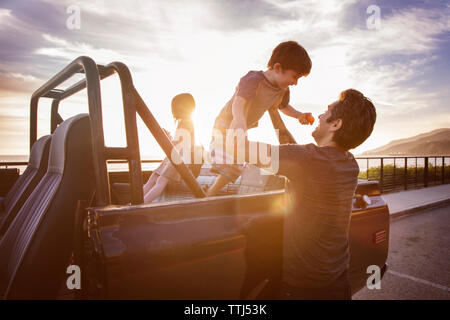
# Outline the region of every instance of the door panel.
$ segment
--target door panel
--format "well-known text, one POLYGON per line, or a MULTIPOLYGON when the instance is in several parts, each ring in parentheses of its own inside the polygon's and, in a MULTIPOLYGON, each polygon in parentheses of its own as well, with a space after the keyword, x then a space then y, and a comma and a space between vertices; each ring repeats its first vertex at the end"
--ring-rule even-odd
MULTIPOLYGON (((91 241, 96 242, 101 263, 98 267, 104 275, 103 284, 106 289, 106 298, 181 299, 241 299, 250 296, 265 299, 272 299, 281 275, 282 243, 282 231, 284 212, 284 191, 275 191, 262 194, 208 198, 136 206, 99 208, 91 210, 91 216, 95 217, 90 223, 90 229, 96 229, 98 237, 92 236, 91 241), (255 286, 260 291, 255 294, 255 286)), ((365 284, 367 265, 374 264, 385 265, 388 239, 381 243, 374 243, 373 234, 383 229, 388 229, 389 217, 385 203, 381 200, 365 210, 358 210, 353 213, 350 232, 351 268, 350 274, 352 285, 355 291, 365 284)))

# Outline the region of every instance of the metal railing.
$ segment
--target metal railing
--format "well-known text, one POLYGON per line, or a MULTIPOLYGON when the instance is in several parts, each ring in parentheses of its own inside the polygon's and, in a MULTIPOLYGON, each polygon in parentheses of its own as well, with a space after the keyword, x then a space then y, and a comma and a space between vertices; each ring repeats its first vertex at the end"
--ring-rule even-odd
POLYGON ((441 155, 437 156, 381 156, 355 157, 360 167, 360 173, 359 178, 369 180, 378 180, 380 185, 381 191, 384 193, 421 188, 443 184, 450 183, 450 156, 446 155, 441 155))
MULTIPOLYGON (((359 179, 374 180, 379 181, 381 190, 385 193, 422 188, 432 186, 450 183, 450 156, 379 156, 355 157, 359 165, 360 169, 359 179)), ((0 162, 0 167, 9 167, 26 166, 27 162, 16 161, 0 162)), ((107 160, 108 165, 126 164, 128 161, 120 160, 107 160)), ((163 160, 141 160, 143 164, 159 163, 163 160)))

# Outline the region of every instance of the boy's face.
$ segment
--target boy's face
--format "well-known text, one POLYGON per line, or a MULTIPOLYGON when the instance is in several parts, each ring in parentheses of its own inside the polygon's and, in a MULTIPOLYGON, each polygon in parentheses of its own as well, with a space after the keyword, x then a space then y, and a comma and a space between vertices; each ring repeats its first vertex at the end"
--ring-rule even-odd
POLYGON ((276 64, 274 69, 276 77, 275 78, 277 84, 281 89, 285 89, 292 85, 297 85, 298 80, 305 75, 291 69, 288 69, 284 70, 278 63, 278 67, 276 64))

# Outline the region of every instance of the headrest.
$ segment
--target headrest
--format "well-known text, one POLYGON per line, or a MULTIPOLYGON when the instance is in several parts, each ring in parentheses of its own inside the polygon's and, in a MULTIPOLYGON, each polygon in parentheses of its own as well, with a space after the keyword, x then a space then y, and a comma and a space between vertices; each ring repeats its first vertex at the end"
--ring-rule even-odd
POLYGON ((44 161, 48 161, 48 157, 44 155, 43 157, 44 153, 48 153, 48 149, 50 145, 51 137, 51 135, 45 135, 37 140, 33 145, 31 149, 28 166, 34 168, 39 169, 39 167, 44 165, 47 166, 47 163, 43 163, 44 161))
MULTIPOLYGON (((74 139, 79 139, 82 137, 86 137, 86 141, 90 143, 90 123, 88 114, 79 114, 64 121, 57 127, 53 134, 50 150, 48 172, 54 172, 62 174, 64 170, 66 162, 67 149, 70 147, 71 143, 74 139)), ((83 157, 80 153, 78 156, 83 157)))

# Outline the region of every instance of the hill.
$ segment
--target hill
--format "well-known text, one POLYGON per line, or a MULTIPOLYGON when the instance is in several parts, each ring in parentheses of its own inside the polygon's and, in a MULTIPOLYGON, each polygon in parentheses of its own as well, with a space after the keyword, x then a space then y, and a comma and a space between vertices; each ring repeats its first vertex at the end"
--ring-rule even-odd
POLYGON ((441 129, 437 129, 427 133, 420 134, 416 136, 404 139, 394 140, 383 146, 375 149, 366 151, 362 155, 450 155, 450 128, 443 128, 441 129))

